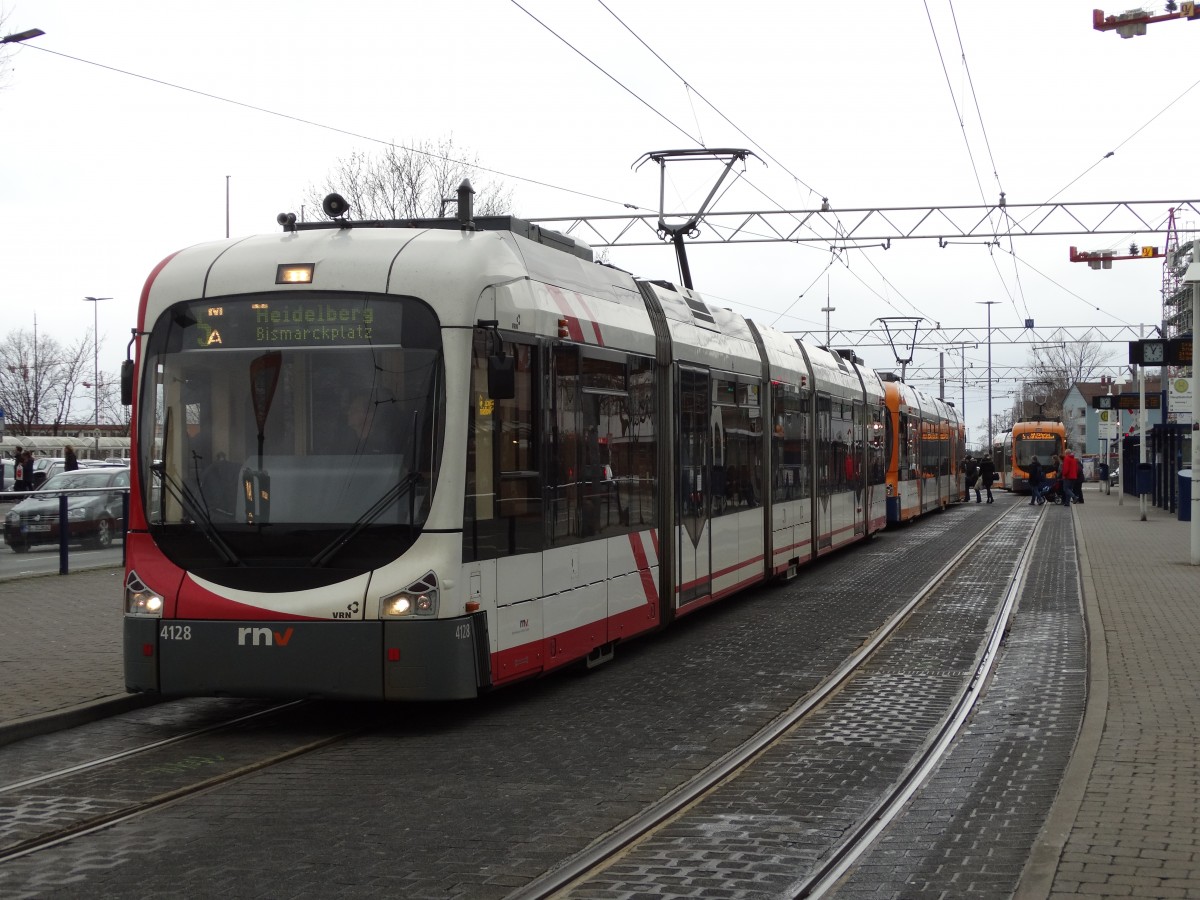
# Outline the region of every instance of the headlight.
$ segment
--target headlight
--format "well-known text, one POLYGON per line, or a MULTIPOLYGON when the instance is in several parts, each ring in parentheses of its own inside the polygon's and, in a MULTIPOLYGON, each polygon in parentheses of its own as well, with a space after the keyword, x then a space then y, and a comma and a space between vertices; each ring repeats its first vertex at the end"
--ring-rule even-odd
POLYGON ((439 597, 438 579, 435 573, 429 572, 421 579, 401 591, 381 598, 380 618, 417 616, 436 617, 438 611, 439 597))
POLYGON ((161 595, 148 588, 132 570, 127 579, 125 587, 125 613, 130 615, 159 618, 162 614, 164 599, 161 595))
POLYGON ((81 520, 85 518, 87 511, 83 508, 77 507, 75 508, 69 509, 67 514, 69 519, 74 520, 81 520))

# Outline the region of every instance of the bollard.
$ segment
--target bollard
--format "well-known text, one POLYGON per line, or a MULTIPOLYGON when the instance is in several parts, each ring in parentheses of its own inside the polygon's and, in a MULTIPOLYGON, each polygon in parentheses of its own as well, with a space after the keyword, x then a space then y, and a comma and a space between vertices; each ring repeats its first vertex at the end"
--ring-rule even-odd
POLYGON ((59 496, 59 544, 60 566, 59 575, 68 575, 68 530, 69 526, 67 509, 68 497, 64 494, 59 496))

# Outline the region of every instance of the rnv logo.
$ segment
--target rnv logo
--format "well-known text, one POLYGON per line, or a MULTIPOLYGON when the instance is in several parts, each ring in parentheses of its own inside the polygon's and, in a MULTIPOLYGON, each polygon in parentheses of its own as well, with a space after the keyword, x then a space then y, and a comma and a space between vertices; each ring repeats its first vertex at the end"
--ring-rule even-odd
POLYGON ((294 628, 289 626, 283 633, 275 632, 265 627, 239 627, 238 632, 238 646, 287 646, 293 634, 294 628))

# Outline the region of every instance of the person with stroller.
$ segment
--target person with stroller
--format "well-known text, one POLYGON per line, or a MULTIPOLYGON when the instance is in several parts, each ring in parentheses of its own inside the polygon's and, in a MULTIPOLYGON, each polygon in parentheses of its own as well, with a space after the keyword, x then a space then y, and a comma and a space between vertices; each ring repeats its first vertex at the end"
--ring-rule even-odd
POLYGON ((1031 496, 1030 505, 1035 505, 1040 502, 1044 502, 1044 498, 1042 495, 1044 491, 1044 480, 1042 467, 1040 462, 1035 455, 1031 460, 1028 470, 1029 483, 1031 496))

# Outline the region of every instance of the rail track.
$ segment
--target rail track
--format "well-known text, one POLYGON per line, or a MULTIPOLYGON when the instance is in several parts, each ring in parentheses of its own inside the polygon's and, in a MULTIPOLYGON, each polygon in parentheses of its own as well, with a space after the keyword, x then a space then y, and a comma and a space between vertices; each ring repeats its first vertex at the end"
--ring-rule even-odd
POLYGON ((315 704, 302 700, 280 704, 171 736, 0 785, 0 800, 9 810, 0 823, 0 865, 165 807, 202 792, 347 739, 366 730, 370 725, 337 728, 335 720, 293 731, 301 718, 308 715, 315 704), (236 730, 243 732, 240 751, 230 752, 223 737, 236 730), (87 803, 64 799, 77 792, 91 796, 87 803), (88 792, 76 791, 85 782, 90 782, 88 792), (94 789, 97 782, 108 782, 99 792, 94 789))
MULTIPOLYGON (((680 867, 679 881, 687 883, 687 859, 652 846, 657 836, 667 830, 704 830, 704 825, 687 826, 688 817, 704 819, 704 804, 762 762, 768 753, 778 752, 791 736, 806 728, 831 729, 830 719, 843 715, 854 716, 861 707, 852 702, 842 711, 837 710, 838 697, 850 683, 867 671, 892 638, 901 634, 918 609, 942 599, 948 620, 962 615, 954 595, 979 577, 973 570, 988 563, 978 558, 979 549, 1008 529, 1004 542, 1020 549, 1001 582, 981 600, 988 625, 969 671, 964 671, 954 698, 889 784, 864 813, 839 828, 840 837, 813 854, 811 846, 793 862, 804 873, 787 884, 771 885, 772 895, 801 898, 822 896, 846 874, 856 860, 902 808, 941 759, 984 690, 1016 604, 1043 519, 1018 516, 1016 506, 974 537, 904 604, 862 647, 813 691, 769 725, 671 793, 561 865, 509 895, 509 900, 568 897, 584 889, 589 897, 604 897, 606 888, 621 896, 639 876, 640 864, 630 858, 642 855, 649 861, 671 859, 671 865, 680 867)), ((706 863, 698 862, 699 878, 706 870, 706 863)), ((897 702, 884 697, 879 703, 897 702)))

